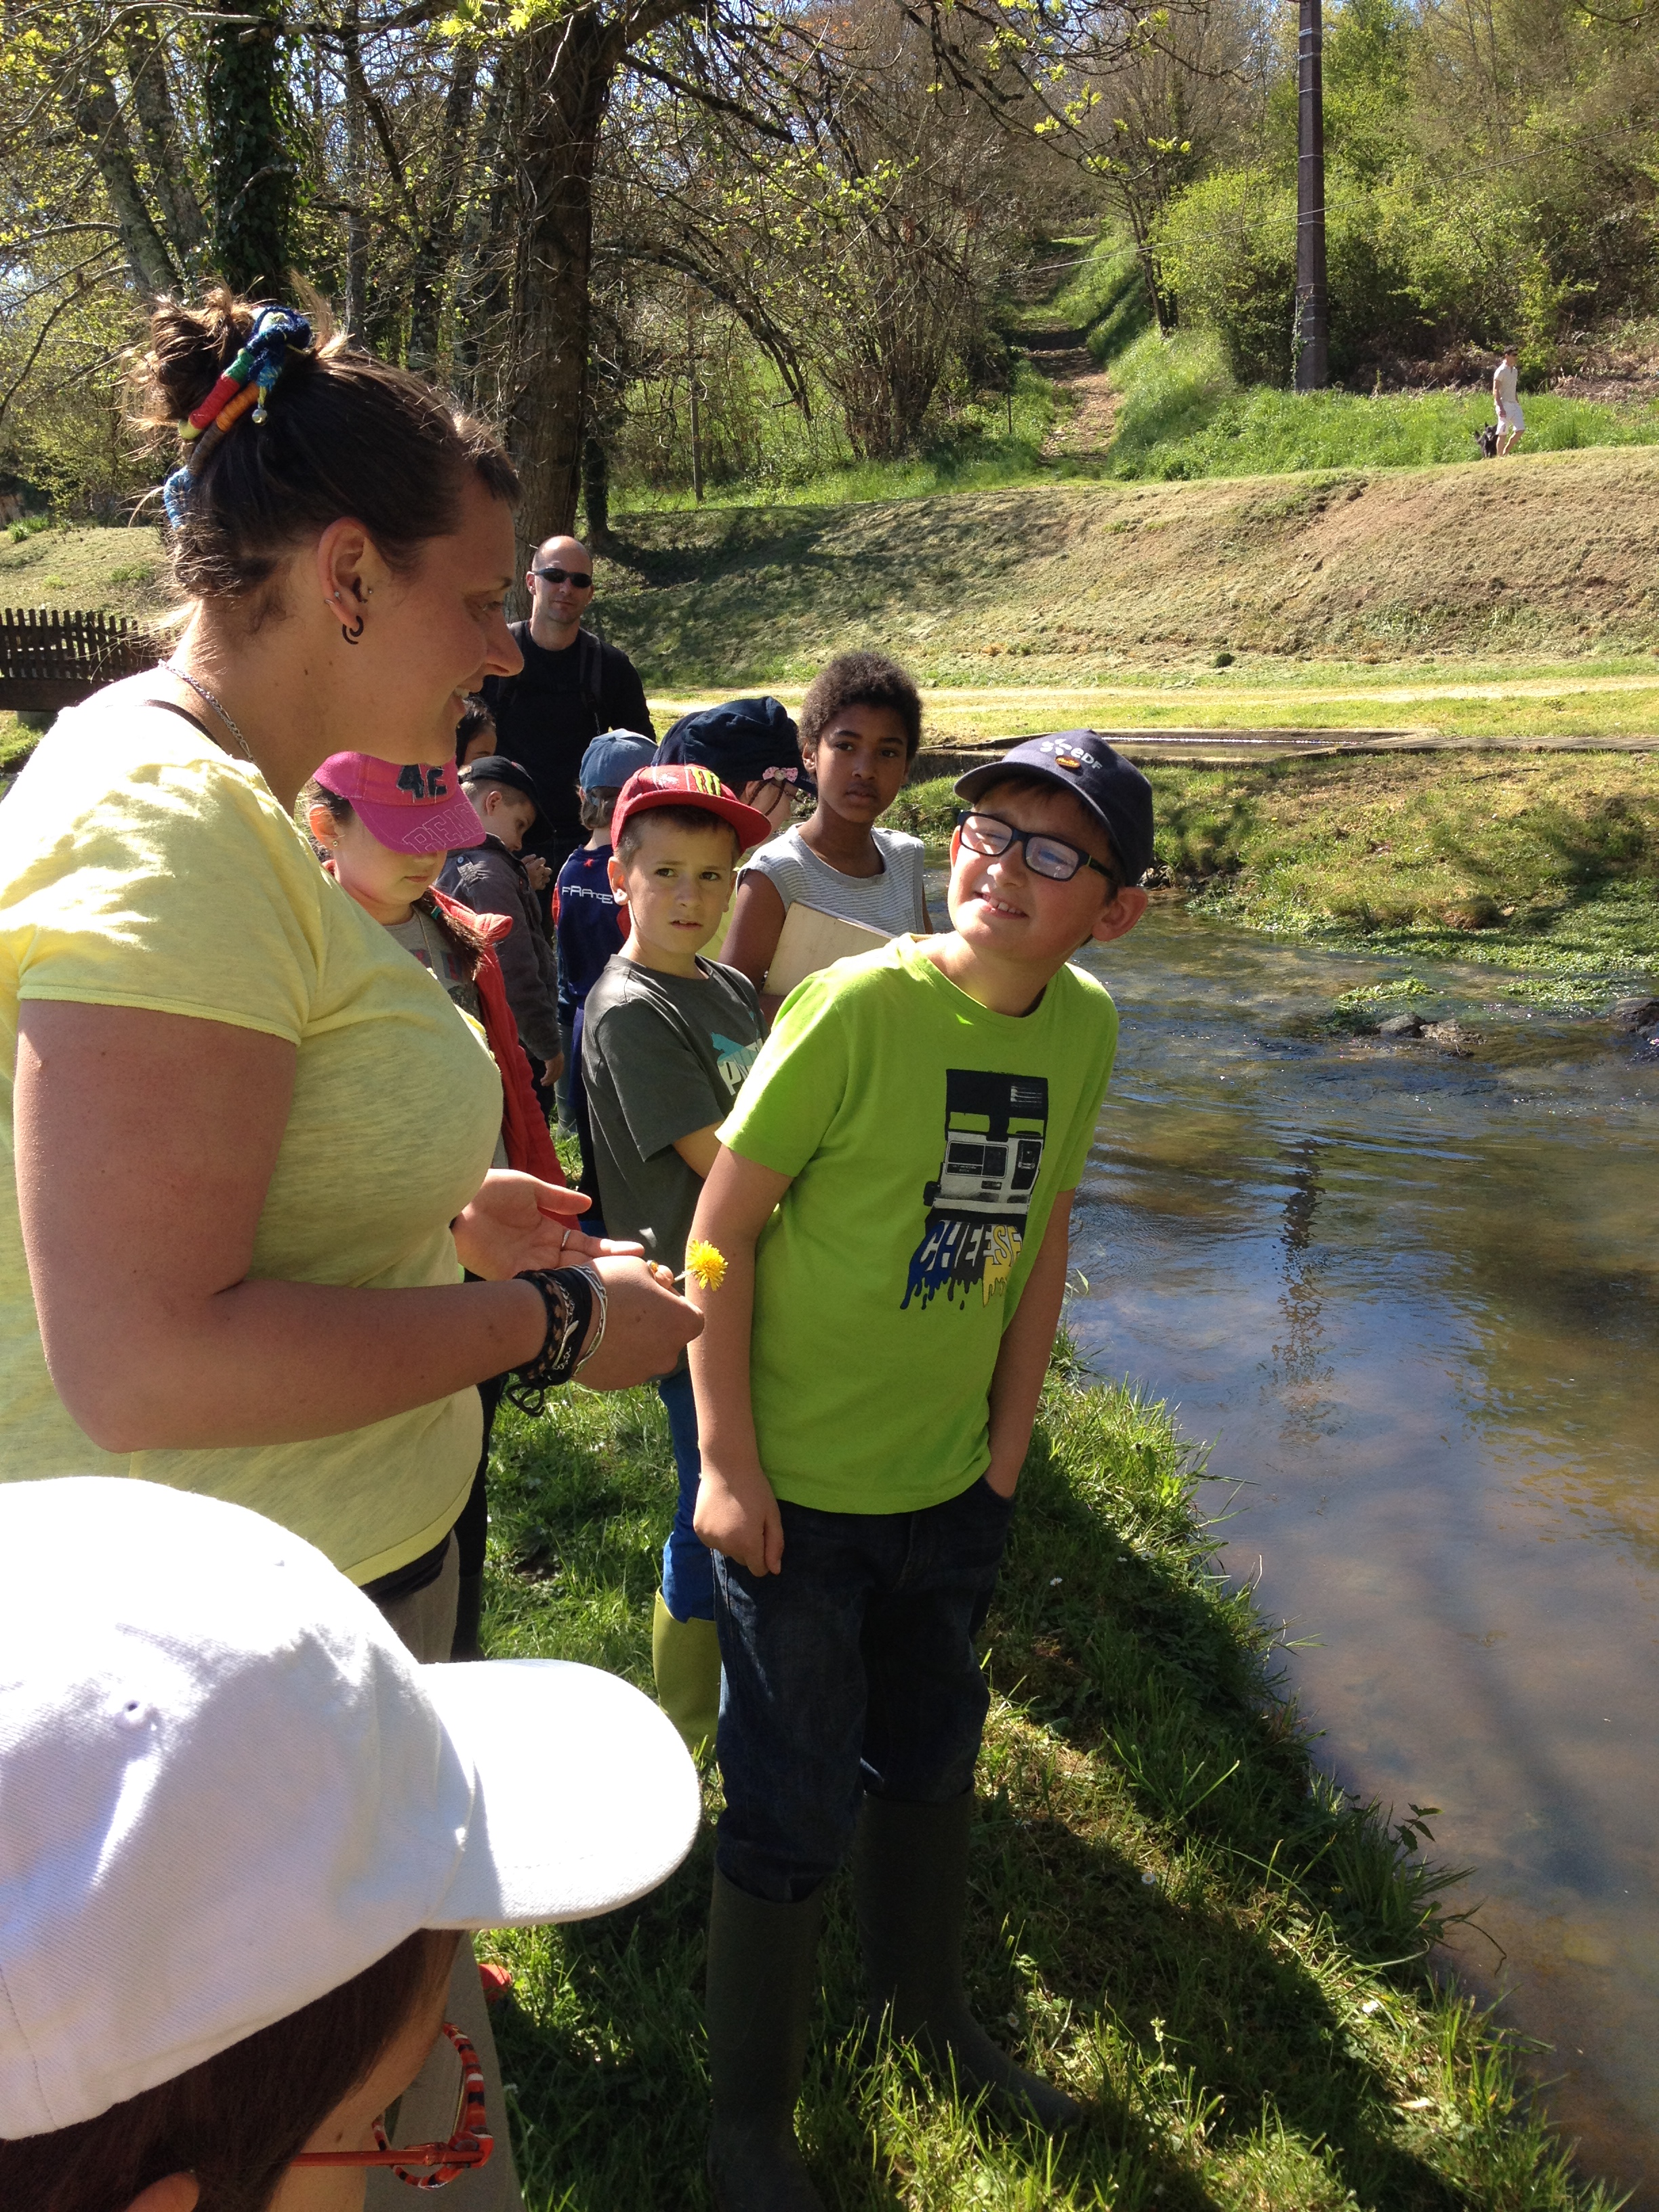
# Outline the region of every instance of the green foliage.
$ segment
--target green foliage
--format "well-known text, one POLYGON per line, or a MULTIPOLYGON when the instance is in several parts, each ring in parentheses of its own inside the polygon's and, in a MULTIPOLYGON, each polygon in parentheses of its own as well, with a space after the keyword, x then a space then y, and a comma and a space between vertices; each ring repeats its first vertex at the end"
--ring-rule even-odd
MULTIPOLYGON (((1276 474, 1302 471, 1418 466, 1474 459, 1475 434, 1493 418, 1490 397, 1480 392, 1356 393, 1334 389, 1301 394, 1261 383, 1239 388, 1230 371, 1220 332, 1181 330, 1166 340, 1148 331, 1115 359, 1113 378, 1124 394, 1106 467, 1114 477, 1164 480, 1276 474)), ((1659 402, 1617 404, 1535 394, 1527 399, 1526 451, 1534 453, 1659 443, 1659 402)))
MULTIPOLYGON (((1356 2201, 1387 2212, 1463 2204, 1474 2212, 1609 2212, 1607 2194, 1578 2180, 1522 2083, 1514 2041, 1431 1974, 1425 1950, 1446 1923, 1448 1875, 1423 1866, 1418 1814, 1399 1821, 1319 1776, 1274 1671, 1274 1632, 1216 1571, 1212 1538, 1194 1517, 1195 1463, 1166 1411, 1126 1388, 1095 1389, 1063 1339, 1048 1383, 988 1637, 993 1705, 979 1779, 968 1950, 970 1997, 1001 2039, 1094 2104, 1089 2124, 1062 2145, 990 2125, 869 2028, 860 2006, 855 1938, 842 1885, 832 1887, 799 2131, 817 2181, 842 2212, 949 2212, 977 2203, 1024 2212, 1198 2212, 1200 2206, 1312 2212, 1356 2201)), ((708 2203, 701 2163, 708 2093, 699 2003, 710 1853, 707 1829, 685 1868, 649 1898, 601 1921, 490 1938, 516 1979, 495 2023, 530 2212, 708 2203)), ((674 1492, 665 1418, 653 1392, 597 1398, 570 1390, 536 1424, 504 1412, 494 1458, 486 1640, 492 1653, 580 1659, 649 1685, 649 1611, 674 1492)))
MULTIPOLYGON (((1029 482, 1039 474, 1040 455, 1055 410, 1051 386, 1040 372, 1022 362, 1015 366, 1007 393, 955 394, 952 412, 938 408, 921 452, 912 458, 887 461, 858 460, 832 410, 819 410, 808 419, 786 403, 767 364, 734 333, 708 380, 714 403, 705 414, 705 481, 720 503, 815 505, 915 496, 1029 482)), ((629 389, 628 411, 617 433, 612 477, 617 505, 638 513, 691 505, 689 414, 683 384, 671 377, 629 389)))
POLYGON ((1159 228, 1158 252, 1164 281, 1179 302, 1182 318, 1217 334, 1229 369, 1240 381, 1286 382, 1290 373, 1290 337, 1294 295, 1296 212, 1295 187, 1259 167, 1218 171, 1176 198, 1159 228))
MULTIPOLYGON (((1641 11, 1620 21, 1557 5, 1499 0, 1479 38, 1455 32, 1443 12, 1411 10, 1400 0, 1350 0, 1331 15, 1325 50, 1328 241, 1333 374, 1351 379, 1389 358, 1427 359, 1456 348, 1522 341, 1523 373, 1538 379, 1553 368, 1561 335, 1575 319, 1644 311, 1656 295, 1652 122, 1659 100, 1659 52, 1641 11)), ((1287 70, 1267 96, 1249 161, 1219 168, 1175 197, 1156 235, 1160 267, 1183 317, 1216 331, 1240 380, 1287 381, 1294 281, 1296 139, 1292 76, 1287 70)))

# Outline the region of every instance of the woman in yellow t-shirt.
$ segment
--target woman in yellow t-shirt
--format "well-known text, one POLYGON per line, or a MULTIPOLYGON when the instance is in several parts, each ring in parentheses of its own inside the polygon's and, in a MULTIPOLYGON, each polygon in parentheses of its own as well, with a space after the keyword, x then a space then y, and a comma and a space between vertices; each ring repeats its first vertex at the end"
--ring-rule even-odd
MULTIPOLYGON (((515 476, 499 444, 420 380, 313 334, 302 318, 216 295, 200 312, 162 303, 141 380, 149 419, 182 429, 187 457, 166 487, 176 580, 194 604, 171 661, 59 718, 0 808, 0 1480, 121 1472, 249 1505, 310 1540, 373 1595, 421 1661, 448 1658, 454 1629, 457 1521, 479 1455, 479 1381, 514 1369, 531 1395, 572 1374, 606 1389, 668 1371, 701 1322, 659 1272, 574 1226, 582 1199, 526 1175, 489 1171, 503 1106, 494 1062, 443 987, 319 869, 291 815, 299 789, 328 754, 362 750, 406 766, 411 805, 446 796, 458 718, 484 677, 520 666, 502 608, 514 574, 515 476)), ((523 2212, 506 2145, 453 2187, 461 2212, 523 2212)), ((449 2014, 473 2039, 498 2102, 499 2072, 470 1952, 451 1978, 449 2014)), ((404 2103, 414 2125, 447 2094, 423 2075, 404 2103)), ((74 1574, 72 1559, 29 1562, 31 1572, 74 1574)))
POLYGON ((613 1388, 671 1368, 697 1318, 641 1261, 576 1229, 577 1196, 524 1176, 489 1172, 502 1103, 489 1054, 441 988, 318 869, 290 812, 301 785, 331 751, 366 749, 406 765, 411 800, 441 792, 465 695, 520 663, 502 608, 513 577, 514 475, 495 440, 420 380, 311 332, 301 318, 216 295, 199 312, 163 303, 140 379, 145 415, 159 428, 198 413, 167 495, 175 575, 193 608, 173 659, 59 718, 0 810, 0 1142, 15 1170, 0 1176, 0 1479, 122 1471, 249 1504, 303 1535, 380 1597, 436 1577, 478 1455, 478 1381, 517 1367, 536 1385, 562 1380, 584 1350, 583 1382, 613 1388))

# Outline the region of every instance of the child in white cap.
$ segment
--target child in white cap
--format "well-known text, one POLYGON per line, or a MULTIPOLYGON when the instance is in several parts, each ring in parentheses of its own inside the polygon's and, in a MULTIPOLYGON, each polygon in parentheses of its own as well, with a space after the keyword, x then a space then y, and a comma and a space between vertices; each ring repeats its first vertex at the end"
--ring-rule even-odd
POLYGON ((641 1692, 596 1669, 537 1660, 469 1667, 416 1665, 372 1603, 312 1547, 246 1508, 129 1478, 88 1477, 0 1486, 0 1553, 15 1559, 75 1553, 70 1580, 18 1577, 0 1617, 0 2204, 46 2212, 355 2212, 374 2170, 424 2186, 485 2169, 502 2125, 469 2049, 456 2049, 453 2106, 430 2139, 386 2143, 380 2117, 422 2068, 443 2029, 444 1996, 460 1930, 592 1917, 660 1883, 690 1849, 699 1813, 696 1773, 670 1723, 641 1692))

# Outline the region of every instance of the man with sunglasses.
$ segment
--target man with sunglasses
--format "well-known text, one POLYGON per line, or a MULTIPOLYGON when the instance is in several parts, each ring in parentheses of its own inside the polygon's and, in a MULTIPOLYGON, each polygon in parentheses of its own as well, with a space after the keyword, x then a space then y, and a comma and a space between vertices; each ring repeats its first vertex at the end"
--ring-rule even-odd
POLYGON ((524 668, 515 677, 486 678, 483 693, 496 720, 499 750, 530 771, 543 798, 542 810, 524 849, 545 859, 553 881, 567 857, 586 842, 576 789, 580 760, 592 738, 616 728, 655 737, 641 678, 627 655, 581 626, 593 600, 593 565, 588 548, 575 538, 560 534, 539 545, 525 579, 532 605, 529 618, 509 625, 524 658, 524 668))

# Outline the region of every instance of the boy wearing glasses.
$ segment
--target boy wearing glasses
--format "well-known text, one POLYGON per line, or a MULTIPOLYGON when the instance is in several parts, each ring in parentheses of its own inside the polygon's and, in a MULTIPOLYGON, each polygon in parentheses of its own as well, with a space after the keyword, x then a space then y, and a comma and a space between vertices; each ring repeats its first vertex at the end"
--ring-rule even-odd
POLYGON ((726 1255, 721 1286, 692 1291, 707 1326, 690 1358, 703 1462, 695 1528, 715 1557, 716 1617, 726 1680, 717 1742, 725 1788, 709 1935, 708 2019, 714 2106, 709 2172, 722 2212, 818 2206, 793 2137, 824 1883, 850 1848, 872 2004, 974 2092, 1058 2130, 1079 2117, 1073 2101, 999 2051, 968 2014, 960 1977, 973 1772, 988 1699, 974 1647, 991 1598, 1062 1301, 1071 1197, 1085 1164, 1114 1056, 1117 1017, 1103 988, 1068 963, 1083 945, 1121 938, 1146 909, 1139 879, 1152 859, 1152 795, 1145 777, 1092 732, 1032 738, 957 784, 967 807, 952 841, 948 934, 905 938, 808 978, 789 999, 720 1136, 691 1232, 726 1255))
POLYGON ((525 580, 531 599, 530 618, 509 625, 525 658, 522 672, 510 678, 488 678, 481 689, 496 721, 500 750, 531 772, 544 799, 543 812, 527 848, 545 858, 555 879, 566 858, 586 841, 576 793, 581 757, 592 738, 614 729, 641 733, 655 741, 642 684, 629 657, 580 626, 592 605, 593 564, 586 546, 571 536, 556 536, 538 546, 525 580))

